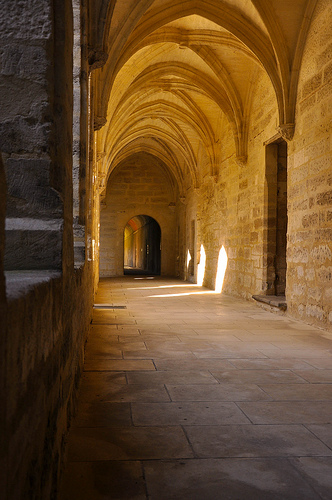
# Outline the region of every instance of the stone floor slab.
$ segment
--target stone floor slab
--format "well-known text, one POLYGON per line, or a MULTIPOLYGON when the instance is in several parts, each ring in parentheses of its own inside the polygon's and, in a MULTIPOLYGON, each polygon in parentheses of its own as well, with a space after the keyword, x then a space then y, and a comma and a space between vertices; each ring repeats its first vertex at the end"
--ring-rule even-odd
POLYGON ((281 370, 286 369, 297 371, 295 370, 300 370, 313 369, 312 365, 309 364, 301 360, 295 359, 273 359, 265 358, 263 359, 235 359, 231 360, 231 364, 238 369, 251 370, 271 370, 276 369, 281 370))
POLYGON ((155 367, 152 361, 148 359, 139 360, 121 359, 90 359, 86 361, 86 362, 84 367, 85 371, 138 371, 155 370, 155 367))
POLYGON ((292 464, 298 469, 301 474, 315 490, 319 495, 322 500, 331 500, 332 496, 332 457, 302 457, 297 459, 292 459, 292 464))
POLYGON ((297 370, 295 371, 296 375, 300 376, 308 382, 313 383, 332 383, 332 369, 330 370, 319 369, 315 369, 313 370, 304 370, 306 371, 297 370))
POLYGON ((308 425, 307 428, 316 436, 323 442, 332 449, 332 424, 321 424, 317 425, 313 424, 315 425, 308 425))
POLYGON ((298 471, 294 469, 288 461, 283 459, 206 459, 204 460, 159 461, 144 462, 144 470, 150 500, 270 500, 319 500, 319 496, 298 471))
POLYGON ((120 359, 123 359, 122 350, 117 348, 111 348, 105 345, 104 347, 100 346, 101 347, 93 346, 94 347, 88 346, 86 347, 85 358, 85 362, 97 360, 120 359))
POLYGON ((267 358, 264 354, 250 350, 244 351, 229 351, 220 349, 216 349, 211 347, 210 349, 202 350, 194 350, 193 353, 198 359, 205 358, 233 359, 246 359, 255 358, 253 359, 260 358, 267 358))
POLYGON ((146 500, 146 488, 141 463, 137 461, 98 461, 94 462, 73 462, 68 465, 64 476, 63 485, 59 500, 146 500))
POLYGON ((234 403, 207 402, 196 402, 194 403, 182 402, 176 403, 132 403, 132 416, 134 425, 140 426, 157 425, 207 425, 240 424, 250 423, 250 421, 234 403))
POLYGON ((90 402, 129 402, 168 402, 170 399, 164 385, 156 385, 150 386, 134 384, 127 385, 113 384, 109 384, 103 387, 99 386, 97 391, 88 390, 88 391, 81 390, 80 397, 81 401, 90 402))
POLYGON ((198 359, 184 359, 180 360, 176 359, 155 359, 154 363, 158 371, 159 370, 165 371, 170 370, 187 370, 191 371, 196 370, 227 370, 236 370, 233 364, 227 360, 213 359, 206 358, 204 359, 198 359))
POLYGON ((68 441, 68 460, 71 462, 76 462, 114 460, 132 460, 151 459, 174 458, 188 458, 193 457, 193 453, 184 433, 181 427, 133 427, 129 428, 123 427, 99 428, 73 428, 68 441))
POLYGON ((175 383, 179 385, 208 384, 218 384, 216 378, 207 371, 179 371, 157 371, 152 374, 143 372, 139 373, 128 373, 127 378, 129 384, 139 384, 148 386, 158 384, 173 384, 175 383))
POLYGON ((173 401, 250 401, 271 400, 271 397, 268 395, 256 385, 250 384, 243 385, 227 384, 220 384, 218 385, 183 385, 175 386, 167 385, 167 389, 170 396, 173 401))
POLYGON ((287 402, 272 402, 238 403, 238 405, 253 424, 298 424, 327 423, 332 423, 332 402, 326 402, 316 401, 313 405, 312 401, 306 402, 289 401, 287 402))
POLYGON ((307 456, 332 456, 332 451, 303 426, 299 425, 230 425, 226 426, 185 426, 186 433, 195 453, 196 457, 207 458, 238 457, 276 457, 307 456))
POLYGON ((297 383, 302 384, 308 383, 304 379, 289 370, 248 370, 224 371, 217 371, 211 370, 212 375, 220 382, 246 383, 262 384, 263 383, 274 384, 272 383, 281 384, 297 383))
POLYGON ((295 384, 281 385, 275 384, 271 385, 264 384, 260 384, 261 389, 262 389, 274 399, 281 401, 292 400, 313 401, 332 400, 332 384, 295 384))
POLYGON ((122 426, 132 426, 131 409, 129 403, 120 403, 100 402, 92 401, 94 402, 82 403, 79 404, 76 416, 73 425, 76 427, 99 427, 122 426))
POLYGON ((128 360, 141 359, 141 360, 148 359, 161 359, 165 358, 184 359, 196 359, 195 355, 191 352, 178 349, 179 350, 161 350, 163 349, 158 350, 154 350, 140 351, 127 351, 123 353, 124 359, 128 360))

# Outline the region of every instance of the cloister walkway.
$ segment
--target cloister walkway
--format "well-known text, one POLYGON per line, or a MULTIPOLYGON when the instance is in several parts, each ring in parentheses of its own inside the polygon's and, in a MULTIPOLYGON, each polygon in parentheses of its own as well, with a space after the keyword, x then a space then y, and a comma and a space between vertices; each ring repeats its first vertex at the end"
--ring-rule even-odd
POLYGON ((123 278, 105 279, 100 282, 91 330, 86 347, 85 369, 80 389, 79 408, 68 437, 67 458, 61 500, 151 499, 156 500, 211 500, 332 499, 332 335, 284 316, 265 311, 255 304, 221 294, 188 283, 168 279, 128 276, 123 278))

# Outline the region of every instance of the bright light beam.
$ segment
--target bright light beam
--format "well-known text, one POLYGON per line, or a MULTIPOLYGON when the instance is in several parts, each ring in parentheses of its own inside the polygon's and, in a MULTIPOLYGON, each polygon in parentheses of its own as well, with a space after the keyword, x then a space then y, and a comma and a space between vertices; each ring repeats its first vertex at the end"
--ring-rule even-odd
POLYGON ((188 248, 187 257, 187 263, 186 261, 187 270, 189 269, 189 265, 192 257, 191 256, 189 249, 188 248))
POLYGON ((224 279, 227 266, 228 259, 226 251, 223 245, 219 253, 218 260, 218 264, 216 277, 215 284, 215 292, 217 293, 221 293, 223 286, 224 279))
POLYGON ((206 253, 203 245, 201 245, 200 252, 200 261, 197 267, 197 284, 198 286, 202 286, 203 284, 205 272, 206 262, 206 253))

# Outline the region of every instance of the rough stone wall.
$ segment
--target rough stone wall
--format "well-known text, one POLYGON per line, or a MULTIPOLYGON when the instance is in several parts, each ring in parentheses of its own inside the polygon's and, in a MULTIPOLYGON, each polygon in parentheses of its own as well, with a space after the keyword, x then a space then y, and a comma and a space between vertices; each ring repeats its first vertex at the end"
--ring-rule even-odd
POLYGON ((75 399, 83 363, 83 350, 91 315, 92 292, 91 277, 87 271, 77 271, 76 276, 72 276, 71 285, 59 275, 45 272, 7 275, 8 308, 5 329, 8 344, 5 354, 6 414, 7 488, 7 495, 2 498, 28 499, 55 498, 60 471, 62 465, 66 432, 75 408, 75 399))
MULTIPOLYGON (((6 269, 37 269, 46 265, 50 269, 61 269, 62 231, 62 218, 63 206, 54 174, 59 175, 63 166, 59 165, 54 169, 54 140, 56 131, 54 125, 54 106, 56 101, 52 63, 54 49, 53 2, 36 0, 29 2, 8 2, 2 0, 0 7, 2 13, 0 23, 0 87, 1 91, 0 120, 0 149, 3 153, 8 187, 6 235, 6 269)), ((62 69, 57 78, 63 73, 62 69)))
MULTIPOLYGON (((4 168, 0 152, 0 325, 6 325, 7 307, 4 271, 5 218, 6 202, 6 186, 4 168)), ((6 414, 5 380, 5 367, 6 337, 3 326, 1 327, 0 342, 0 429, 5 430, 6 414)), ((7 463, 6 440, 5 432, 0 430, 0 494, 1 498, 6 498, 7 463)))
MULTIPOLYGON (((217 178, 208 174, 209 169, 203 168, 204 175, 198 190, 188 190, 186 209, 186 240, 185 244, 186 252, 190 247, 190 222, 197 215, 196 269, 200 259, 200 248, 202 243, 206 253, 206 265, 204 285, 214 289, 220 249, 224 246, 228 259, 223 288, 225 292, 250 299, 254 293, 264 293, 265 287, 266 259, 263 254, 266 249, 266 233, 267 229, 265 171, 265 151, 264 142, 276 135, 277 117, 276 99, 270 81, 261 73, 256 81, 252 99, 252 112, 249 130, 248 164, 240 167, 236 161, 234 139, 230 126, 225 117, 221 122, 221 140, 222 144, 218 174, 217 178)), ((189 275, 184 268, 183 276, 189 275)))
POLYGON ((52 499, 56 497, 57 484, 63 458, 64 440, 74 407, 80 372, 82 368, 84 343, 89 325, 93 300, 92 263, 87 262, 80 270, 74 271, 73 242, 72 138, 73 126, 72 4, 70 0, 31 0, 27 2, 9 2, 0 0, 1 15, 0 20, 0 144, 7 180, 6 238, 3 238, 5 189, 2 167, 0 183, 0 313, 1 326, 0 347, 1 400, 0 405, 0 497, 8 499, 52 499), (4 292, 3 254, 5 242, 6 296, 4 292))
POLYGON ((289 247, 288 251, 287 296, 288 307, 291 314, 307 322, 330 328, 332 323, 332 147, 331 139, 332 135, 332 64, 331 60, 332 48, 332 6, 330 0, 321 0, 317 5, 314 17, 307 40, 299 80, 295 136, 289 147, 289 195, 288 199, 289 221, 289 247))
POLYGON ((100 277, 123 275, 123 247, 124 229, 128 221, 133 217, 139 215, 148 215, 157 221, 161 229, 161 274, 175 276, 176 244, 177 234, 175 196, 169 179, 166 175, 164 170, 150 154, 139 154, 130 158, 121 165, 111 174, 108 184, 106 197, 101 210, 100 245, 100 277))

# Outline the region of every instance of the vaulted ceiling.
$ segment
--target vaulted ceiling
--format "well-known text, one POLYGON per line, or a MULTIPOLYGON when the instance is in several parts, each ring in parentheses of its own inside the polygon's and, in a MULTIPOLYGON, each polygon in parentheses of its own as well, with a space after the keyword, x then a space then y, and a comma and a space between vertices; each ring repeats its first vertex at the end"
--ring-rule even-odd
POLYGON ((235 154, 239 162, 246 163, 248 127, 253 87, 262 72, 267 75, 274 90, 278 111, 280 131, 285 138, 291 139, 294 129, 297 80, 306 36, 317 0, 139 0, 90 0, 90 63, 95 84, 95 127, 98 132, 99 171, 101 188, 105 187, 108 174, 127 157, 141 151, 157 156, 170 170, 182 191, 184 171, 190 171, 193 186, 199 184, 198 160, 203 148, 208 160, 211 176, 217 170, 221 131, 226 121, 233 133, 235 154))

